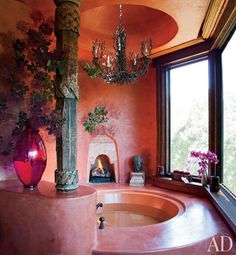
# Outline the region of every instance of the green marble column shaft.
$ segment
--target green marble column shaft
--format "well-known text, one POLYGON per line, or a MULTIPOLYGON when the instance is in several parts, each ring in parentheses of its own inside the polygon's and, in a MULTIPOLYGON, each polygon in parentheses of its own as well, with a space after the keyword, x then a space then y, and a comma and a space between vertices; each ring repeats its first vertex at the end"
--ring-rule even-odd
POLYGON ((80 8, 81 0, 54 0, 57 7, 56 10, 55 32, 57 39, 57 51, 62 57, 65 62, 65 70, 62 75, 57 74, 56 81, 56 108, 61 111, 61 116, 65 119, 65 123, 62 128, 62 132, 61 137, 57 138, 56 142, 57 160, 57 167, 55 174, 56 189, 59 191, 72 191, 78 189, 78 170, 76 169, 77 155, 77 102, 79 97, 78 86, 78 42, 80 19, 80 8))

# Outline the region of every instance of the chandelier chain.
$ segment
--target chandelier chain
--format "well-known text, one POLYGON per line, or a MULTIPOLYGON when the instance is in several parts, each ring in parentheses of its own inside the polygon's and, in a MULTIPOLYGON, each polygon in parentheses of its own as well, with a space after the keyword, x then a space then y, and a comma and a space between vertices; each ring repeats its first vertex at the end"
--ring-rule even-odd
POLYGON ((122 19, 123 13, 122 8, 122 4, 120 4, 120 26, 122 23, 122 19))

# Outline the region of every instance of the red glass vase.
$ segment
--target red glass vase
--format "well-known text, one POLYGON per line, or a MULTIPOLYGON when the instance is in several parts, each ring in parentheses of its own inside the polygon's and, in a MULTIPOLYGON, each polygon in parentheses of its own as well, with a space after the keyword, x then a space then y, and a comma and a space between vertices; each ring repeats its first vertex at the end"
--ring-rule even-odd
POLYGON ((26 188, 32 189, 36 187, 38 183, 41 179, 46 167, 47 158, 45 146, 43 141, 41 137, 38 132, 27 126, 26 128, 16 143, 14 152, 13 156, 14 166, 19 180, 23 183, 26 188))

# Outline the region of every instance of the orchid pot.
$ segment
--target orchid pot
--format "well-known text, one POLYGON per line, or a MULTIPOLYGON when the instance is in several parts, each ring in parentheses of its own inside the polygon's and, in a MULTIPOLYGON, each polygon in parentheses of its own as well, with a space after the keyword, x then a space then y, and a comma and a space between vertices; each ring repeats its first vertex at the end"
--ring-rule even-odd
POLYGON ((219 176, 210 176, 210 191, 213 192, 218 192, 220 188, 220 180, 219 176))
MULTIPOLYGON (((207 187, 208 179, 208 172, 210 164, 212 164, 216 165, 219 161, 217 158, 217 156, 214 152, 210 151, 205 152, 197 151, 192 151, 190 155, 191 158, 196 158, 197 162, 199 167, 198 172, 201 179, 201 182, 204 187, 207 187)), ((214 179, 213 183, 217 185, 217 177, 216 179, 212 178, 214 179)), ((214 177, 216 177, 215 175, 214 177)))

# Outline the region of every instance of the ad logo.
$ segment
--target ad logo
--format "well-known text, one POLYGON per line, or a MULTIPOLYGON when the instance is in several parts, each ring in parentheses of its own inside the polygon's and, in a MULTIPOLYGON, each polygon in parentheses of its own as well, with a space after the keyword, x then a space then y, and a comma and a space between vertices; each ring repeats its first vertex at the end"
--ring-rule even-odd
POLYGON ((231 250, 233 246, 233 241, 231 237, 227 236, 220 236, 220 241, 217 242, 216 238, 213 236, 212 238, 209 246, 207 252, 227 252, 231 250))

